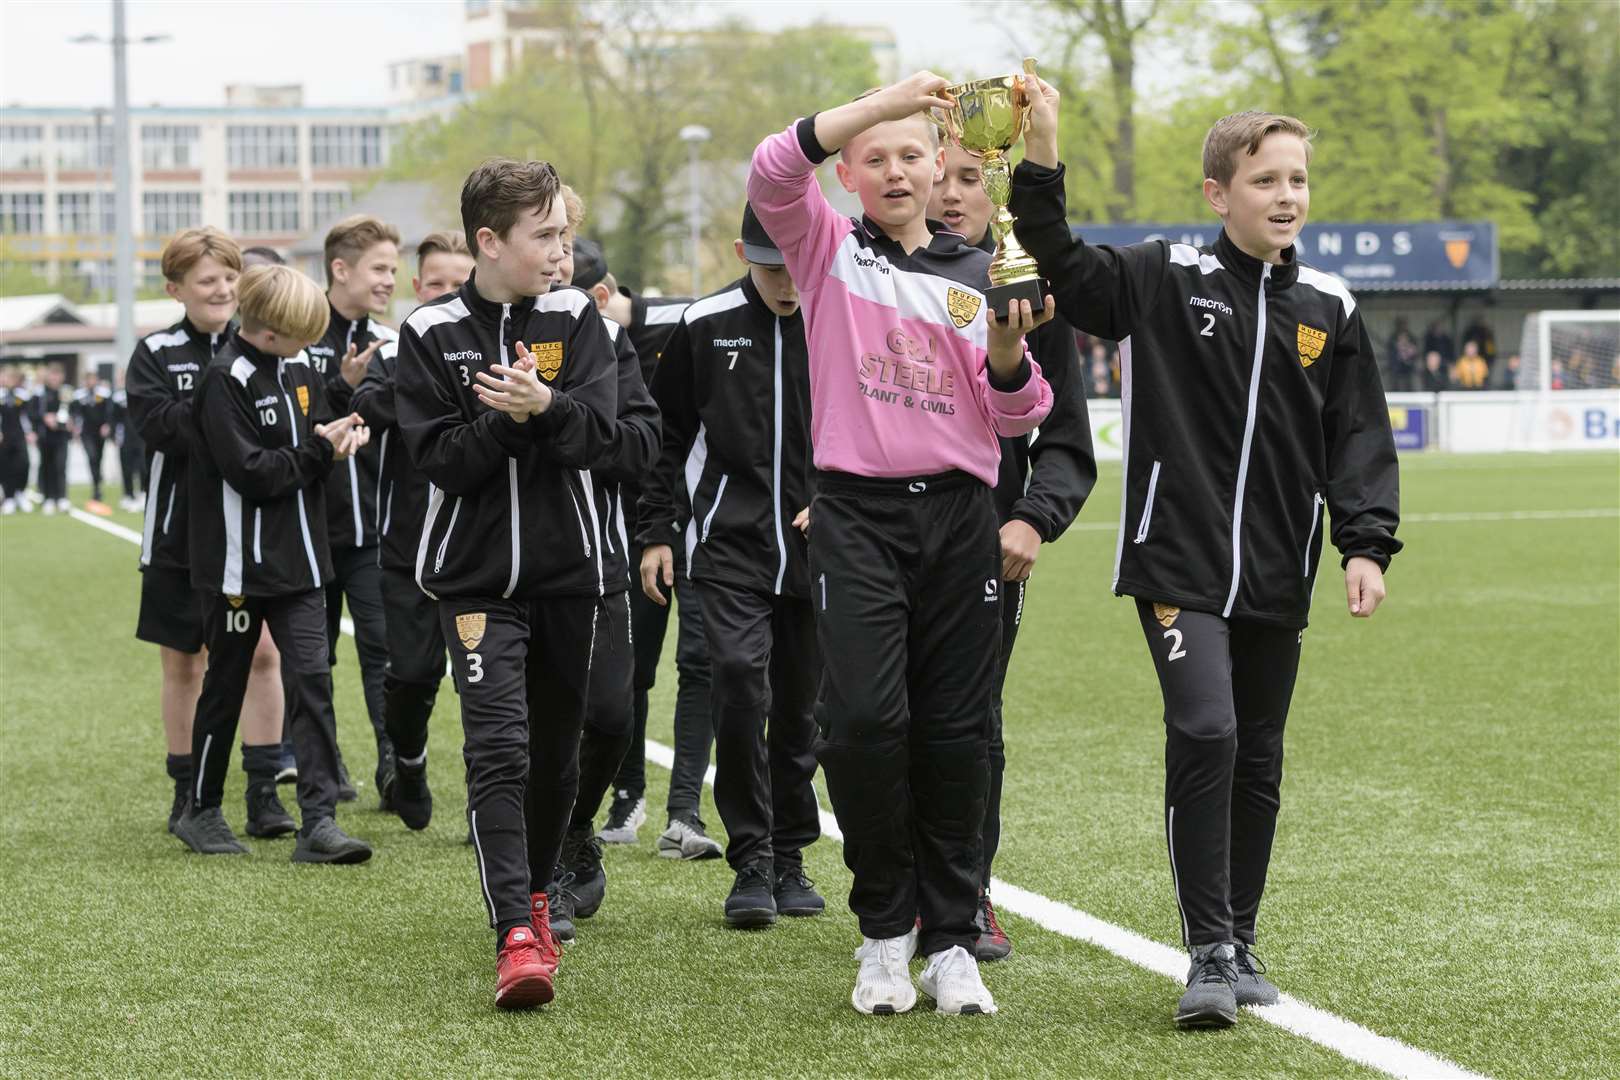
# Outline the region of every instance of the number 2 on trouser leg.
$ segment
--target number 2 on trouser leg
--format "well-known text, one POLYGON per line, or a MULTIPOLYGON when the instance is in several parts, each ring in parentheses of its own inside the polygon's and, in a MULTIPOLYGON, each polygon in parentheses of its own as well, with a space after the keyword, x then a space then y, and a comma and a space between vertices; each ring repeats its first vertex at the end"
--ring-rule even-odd
POLYGON ((1163 631, 1163 637, 1171 642, 1167 657, 1167 661, 1171 662, 1183 658, 1187 655, 1186 651, 1183 647, 1183 633, 1179 630, 1172 628, 1163 631))

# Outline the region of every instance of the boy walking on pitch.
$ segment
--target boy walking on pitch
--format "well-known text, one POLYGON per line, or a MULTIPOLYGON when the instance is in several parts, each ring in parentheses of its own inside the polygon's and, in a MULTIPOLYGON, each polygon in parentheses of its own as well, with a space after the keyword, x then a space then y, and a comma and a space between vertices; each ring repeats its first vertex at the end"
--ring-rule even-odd
POLYGON ((613 448, 616 401, 615 352, 592 301, 577 289, 548 290, 564 254, 565 211, 550 164, 496 159, 472 171, 462 189, 462 218, 476 268, 463 287, 415 310, 402 329, 396 398, 399 424, 414 462, 432 484, 416 561, 417 585, 436 598, 461 700, 471 825, 484 900, 498 940, 496 1004, 504 1008, 530 1007, 552 1000, 559 953, 551 933, 545 885, 553 873, 577 787, 577 756, 598 619, 604 618, 605 573, 599 507, 590 472, 613 448))
POLYGON ((342 832, 334 820, 338 776, 331 679, 326 650, 323 587, 331 572, 320 486, 330 468, 366 443, 369 433, 354 415, 332 420, 324 391, 301 352, 325 330, 328 309, 318 287, 288 267, 265 266, 243 274, 239 288, 241 326, 209 364, 198 387, 193 417, 197 435, 190 467, 192 583, 208 594, 204 627, 209 656, 191 739, 197 777, 192 803, 175 828, 175 834, 200 854, 244 853, 219 810, 229 753, 262 624, 267 624, 280 649, 292 734, 299 760, 298 797, 303 819, 292 858, 295 862, 356 863, 371 857, 369 845, 342 832))
POLYGON ((1353 297, 1338 279, 1299 262, 1294 242, 1309 212, 1309 131, 1298 119, 1253 111, 1215 122, 1203 145, 1204 196, 1224 225, 1214 244, 1201 248, 1158 241, 1118 248, 1088 246, 1072 236, 1064 214, 1064 175, 1056 145, 1059 94, 1042 82, 1011 200, 1019 239, 1052 282, 1062 314, 1081 331, 1120 341, 1125 462, 1114 591, 1134 598, 1163 691, 1166 734, 1165 828, 1175 894, 1192 966, 1174 1018, 1184 1027, 1233 1024, 1238 1005, 1275 1003, 1277 992, 1254 957, 1255 928, 1279 806, 1283 735, 1319 560, 1328 532, 1342 559, 1350 615, 1369 618, 1385 597, 1383 571, 1398 550, 1398 464, 1373 351, 1353 297))
POLYGON ((941 77, 923 71, 894 86, 800 121, 762 143, 754 153, 747 195, 805 298, 817 491, 810 512, 811 587, 825 672, 817 708, 818 749, 854 879, 850 900, 864 937, 852 1003, 861 1013, 903 1013, 916 1002, 907 962, 918 947, 929 958, 921 983, 943 1013, 989 1013, 996 1009, 973 958, 990 705, 998 647, 1001 555, 991 491, 999 466, 998 436, 1028 433, 1050 411, 1051 390, 1023 347, 1023 334, 1050 319, 1050 304, 1034 317, 1025 301, 1003 323, 987 318, 983 290, 989 257, 954 233, 932 231, 925 217, 928 195, 942 168, 934 127, 920 112, 950 106, 941 77), (844 219, 828 204, 815 179, 816 164, 841 149, 838 178, 863 204, 862 219, 844 219))

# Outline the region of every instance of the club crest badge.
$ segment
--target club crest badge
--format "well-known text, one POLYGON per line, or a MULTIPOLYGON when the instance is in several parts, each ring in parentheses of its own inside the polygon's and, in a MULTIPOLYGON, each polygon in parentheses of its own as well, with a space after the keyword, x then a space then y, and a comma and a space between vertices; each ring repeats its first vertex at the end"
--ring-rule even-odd
POLYGON ((562 341, 542 342, 531 346, 531 353, 534 359, 537 372, 542 379, 549 383, 555 380, 560 372, 564 357, 564 346, 562 341))
POLYGON ((476 650, 485 635, 487 613, 474 613, 458 614, 455 621, 457 634, 466 651, 476 650))
POLYGON ((301 411, 306 417, 309 412, 309 405, 310 397, 308 385, 299 385, 297 388, 297 397, 301 411))
POLYGON ((1181 609, 1176 606, 1155 602, 1153 604, 1154 618, 1166 629, 1171 628, 1181 613, 1181 609))
POLYGON ((229 604, 232 609, 239 609, 245 604, 245 596, 237 595, 228 595, 226 598, 229 604))
POLYGON ((971 323, 978 313, 982 304, 982 298, 954 287, 948 287, 946 297, 946 304, 948 313, 956 327, 965 328, 971 323))
POLYGON ((1308 368, 1320 357, 1326 345, 1327 335, 1325 331, 1300 323, 1297 328, 1297 344, 1301 366, 1308 368))

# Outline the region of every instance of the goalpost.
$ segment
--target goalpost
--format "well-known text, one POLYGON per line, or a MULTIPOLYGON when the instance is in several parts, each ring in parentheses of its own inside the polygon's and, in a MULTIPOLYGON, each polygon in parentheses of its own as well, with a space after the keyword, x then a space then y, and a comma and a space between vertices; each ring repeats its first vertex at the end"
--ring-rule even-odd
MULTIPOLYGON (((1569 447, 1574 435, 1593 442, 1593 433, 1577 429, 1580 425, 1615 424, 1620 400, 1620 310, 1551 310, 1530 313, 1525 320, 1521 345, 1521 364, 1518 382, 1521 403, 1515 433, 1520 447, 1540 451, 1569 447), (1599 408, 1581 408, 1589 403, 1599 408)), ((1614 432, 1595 433, 1599 445, 1608 441, 1614 432)))

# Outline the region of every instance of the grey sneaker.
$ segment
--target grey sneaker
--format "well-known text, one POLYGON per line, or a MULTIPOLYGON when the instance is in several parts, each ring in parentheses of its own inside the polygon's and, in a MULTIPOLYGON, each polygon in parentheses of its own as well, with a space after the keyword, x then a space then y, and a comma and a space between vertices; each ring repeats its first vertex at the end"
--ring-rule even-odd
POLYGON ((175 824, 174 834, 198 854, 247 854, 249 849, 239 842, 225 819, 219 807, 200 809, 190 806, 175 824))
POLYGON ((660 836, 657 843, 658 856, 671 859, 694 860, 720 858, 723 853, 720 844, 707 836, 701 823, 696 819, 673 818, 666 829, 660 836))
POLYGON ((1234 990, 1237 979, 1235 948, 1231 941, 1201 946, 1193 950, 1186 989, 1179 1002, 1175 1015, 1175 1023, 1182 1028, 1229 1027, 1237 1020, 1237 1003, 1234 990))
POLYGON ((337 826, 334 819, 326 816, 298 834, 291 861, 303 863, 342 864, 357 864, 368 860, 374 852, 365 841, 350 836, 337 826))
POLYGON ((1235 946, 1235 961, 1237 976, 1234 991, 1238 1005, 1273 1005, 1279 1001, 1279 990, 1265 975, 1266 966, 1255 954, 1251 945, 1239 942, 1235 946))
POLYGON ((558 867, 553 881, 545 889, 551 933, 558 942, 572 942, 577 934, 574 922, 576 898, 569 887, 572 883, 571 876, 562 867, 558 867))
POLYGON ((250 836, 264 838, 277 838, 296 831, 297 825, 278 798, 276 786, 273 782, 251 785, 246 792, 247 821, 246 830, 250 836))
POLYGON ((636 844, 638 828, 646 822, 646 800, 642 797, 632 798, 628 791, 616 790, 614 795, 604 827, 598 835, 604 842, 614 844, 636 844))

